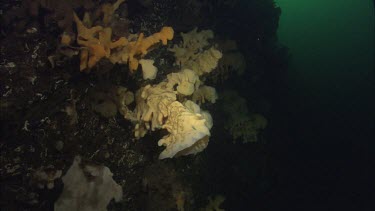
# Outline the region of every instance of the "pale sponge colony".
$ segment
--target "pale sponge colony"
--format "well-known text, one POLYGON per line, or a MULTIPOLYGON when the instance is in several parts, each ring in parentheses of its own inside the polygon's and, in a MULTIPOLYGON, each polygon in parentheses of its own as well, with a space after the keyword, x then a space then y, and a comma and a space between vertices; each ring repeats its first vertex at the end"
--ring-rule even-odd
POLYGON ((168 89, 172 89, 176 86, 176 91, 180 94, 185 96, 189 96, 193 94, 198 88, 200 86, 201 82, 198 75, 193 71, 189 69, 185 69, 177 73, 171 73, 167 75, 167 81, 166 85, 168 89))
POLYGON ((199 105, 204 103, 207 101, 211 103, 215 103, 218 98, 217 92, 216 91, 214 87, 204 85, 200 87, 199 88, 199 89, 195 91, 192 97, 192 101, 199 104, 199 105))
POLYGON ((193 70, 200 76, 206 73, 209 73, 217 67, 219 59, 223 58, 222 57, 222 53, 214 47, 209 48, 209 49, 204 51, 193 59, 187 61, 183 66, 185 68, 189 68, 193 70))
POLYGON ((227 91, 222 93, 222 106, 223 112, 227 114, 228 119, 227 123, 225 127, 230 133, 235 141, 239 139, 244 143, 253 142, 257 142, 260 131, 266 128, 267 124, 267 119, 260 114, 250 113, 248 110, 245 99, 238 95, 238 93, 234 91, 227 91))
POLYGON ((209 44, 208 40, 214 38, 214 36, 213 31, 209 30, 203 30, 199 32, 198 33, 197 28, 196 28, 191 31, 187 33, 181 33, 182 41, 180 44, 176 45, 169 49, 170 51, 174 52, 176 59, 176 63, 179 64, 183 65, 184 64, 188 61, 194 58, 198 54, 202 52, 204 47, 209 45, 209 44))
POLYGON ((254 115, 246 116, 240 118, 235 121, 231 121, 232 125, 227 125, 227 129, 229 130, 232 135, 234 140, 238 139, 242 139, 243 144, 244 143, 253 142, 257 142, 258 140, 258 135, 260 131, 264 129, 267 125, 267 119, 263 116, 259 114, 252 114, 254 115))
POLYGON ((165 129, 170 133, 159 140, 158 145, 167 147, 159 156, 160 159, 169 158, 181 155, 195 154, 202 151, 208 144, 208 139, 212 125, 212 118, 208 112, 201 112, 199 106, 192 102, 188 103, 189 107, 188 107, 177 101, 177 91, 173 90, 173 86, 171 87, 167 86, 168 80, 155 85, 148 85, 140 89, 136 94, 136 106, 135 110, 124 117, 135 122, 135 136, 139 138, 143 137, 149 130, 153 131, 157 129, 165 129))
POLYGON ((156 129, 160 129, 164 123, 163 121, 168 115, 167 107, 176 100, 176 95, 175 91, 164 88, 163 83, 160 84, 151 86, 152 85, 148 85, 141 89, 140 96, 136 98, 137 102, 136 111, 136 116, 139 121, 144 123, 147 129, 151 129, 152 131, 156 129))
POLYGON ((235 75, 239 76, 243 74, 244 73, 247 66, 245 57, 243 55, 239 49, 235 40, 223 40, 218 42, 218 47, 223 55, 218 64, 218 68, 212 73, 211 78, 215 83, 221 83, 228 79, 231 76, 235 75))
POLYGON ((220 42, 219 43, 219 48, 223 53, 223 58, 220 60, 218 69, 221 71, 232 71, 237 72, 235 73, 239 75, 243 74, 246 68, 246 61, 242 53, 241 53, 235 40, 224 40, 220 42))
POLYGON ((220 207, 225 200, 225 197, 221 195, 217 195, 213 196, 209 196, 208 199, 208 203, 205 208, 201 208, 200 211, 225 211, 224 209, 220 208, 220 207))
POLYGON ((54 211, 90 211, 94 210, 99 211, 106 211, 109 203, 113 198, 117 202, 122 199, 122 187, 112 179, 113 174, 111 172, 108 167, 93 165, 83 165, 80 157, 78 156, 74 159, 73 163, 66 173, 62 178, 64 185, 63 191, 54 205, 54 211))
POLYGON ((169 49, 172 52, 174 52, 176 60, 176 64, 180 65, 183 69, 187 68, 192 70, 196 72, 198 76, 200 76, 206 73, 209 73, 217 67, 219 59, 222 57, 222 53, 214 47, 210 47, 209 49, 205 50, 210 44, 208 39, 213 39, 214 36, 212 30, 203 30, 197 33, 197 27, 191 31, 187 33, 181 33, 181 35, 183 40, 180 44, 176 45, 169 49))

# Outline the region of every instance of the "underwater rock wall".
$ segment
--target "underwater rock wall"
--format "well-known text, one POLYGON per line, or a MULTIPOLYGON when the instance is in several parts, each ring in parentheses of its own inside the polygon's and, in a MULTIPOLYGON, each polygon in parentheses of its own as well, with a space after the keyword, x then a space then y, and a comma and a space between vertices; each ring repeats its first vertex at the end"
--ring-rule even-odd
MULTIPOLYGON (((236 201, 236 190, 229 188, 224 181, 235 181, 232 187, 249 186, 245 179, 248 175, 254 181, 253 173, 243 166, 242 159, 254 166, 264 166, 265 154, 258 151, 266 142, 266 128, 264 124, 256 130, 257 142, 244 144, 245 133, 230 134, 235 130, 226 128, 228 117, 237 116, 221 108, 221 96, 226 90, 233 89, 246 99, 248 116, 260 113, 268 118, 270 114, 268 98, 273 93, 269 86, 279 73, 279 65, 283 60, 275 39, 279 11, 271 1, 176 1, 172 0, 152 1, 125 0, 111 1, 20 1, 8 1, 1 5, 1 49, 0 77, 1 107, 1 159, 0 176, 2 183, 0 205, 7 210, 45 209, 50 211, 67 186, 63 181, 75 156, 79 155, 84 162, 81 166, 93 166, 111 169, 113 180, 122 187, 123 197, 118 203, 101 202, 101 208, 111 210, 196 210, 200 208, 214 209, 239 207, 248 200, 236 201), (233 135, 239 140, 234 144, 233 135), (160 161, 159 158, 173 158, 160 161), (234 159, 222 159, 229 156, 234 159)), ((101 178, 94 171, 84 176, 88 184, 101 178)))

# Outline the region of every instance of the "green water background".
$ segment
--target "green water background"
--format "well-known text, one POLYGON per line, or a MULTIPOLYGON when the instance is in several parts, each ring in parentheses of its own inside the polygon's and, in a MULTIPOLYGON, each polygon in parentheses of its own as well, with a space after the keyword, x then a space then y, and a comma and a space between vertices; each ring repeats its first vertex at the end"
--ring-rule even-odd
POLYGON ((280 41, 289 48, 292 55, 292 61, 289 73, 290 90, 293 96, 301 98, 300 105, 306 109, 317 109, 334 112, 334 111, 359 112, 363 115, 367 112, 374 113, 373 101, 374 95, 374 41, 375 37, 374 28, 374 6, 372 0, 316 0, 312 1, 306 0, 277 0, 277 5, 281 7, 282 11, 278 33, 280 41))
POLYGON ((278 32, 279 42, 288 47, 291 57, 288 73, 288 94, 285 98, 286 103, 284 109, 288 136, 283 142, 282 156, 285 164, 283 173, 287 195, 300 198, 302 203, 311 205, 310 209, 329 204, 340 205, 350 210, 366 210, 370 202, 365 199, 374 189, 369 185, 375 175, 371 173, 375 151, 374 132, 375 111, 374 52, 375 45, 374 2, 369 0, 275 0, 282 10, 278 32))

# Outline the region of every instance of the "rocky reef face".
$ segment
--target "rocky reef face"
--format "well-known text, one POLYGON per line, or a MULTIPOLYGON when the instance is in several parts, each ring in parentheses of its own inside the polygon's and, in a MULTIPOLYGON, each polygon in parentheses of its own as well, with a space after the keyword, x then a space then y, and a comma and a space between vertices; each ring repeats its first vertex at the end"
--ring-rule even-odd
POLYGON ((63 180, 70 177, 69 169, 75 165, 76 174, 84 175, 83 182, 99 188, 101 179, 122 188, 122 197, 113 203, 106 199, 101 200, 100 209, 117 210, 194 210, 207 207, 224 207, 232 210, 249 200, 256 201, 256 192, 260 195, 272 185, 272 166, 267 163, 270 158, 264 152, 267 141, 266 124, 257 125, 251 118, 261 114, 263 123, 272 116, 270 105, 275 94, 274 89, 283 77, 285 65, 285 52, 277 43, 275 33, 280 12, 271 1, 184 1, 168 0, 154 1, 132 0, 104 1, 84 0, 80 1, 26 0, 22 1, 6 1, 1 6, 0 63, 0 133, 0 172, 1 188, 0 207, 5 210, 52 210, 57 200, 61 202, 68 183, 63 180), (246 120, 236 125, 247 124, 239 129, 234 123, 241 115, 237 111, 246 111, 246 120), (242 193, 239 202, 237 186, 249 188, 251 194, 242 193), (249 133, 254 137, 249 142, 244 139, 249 133), (227 96, 228 90, 232 90, 233 96, 227 96), (258 181, 257 175, 261 175, 262 185, 258 181), (243 110, 232 108, 236 105, 240 106, 243 110), (79 154, 79 162, 74 159, 79 154), (228 181, 234 181, 231 186, 228 181))

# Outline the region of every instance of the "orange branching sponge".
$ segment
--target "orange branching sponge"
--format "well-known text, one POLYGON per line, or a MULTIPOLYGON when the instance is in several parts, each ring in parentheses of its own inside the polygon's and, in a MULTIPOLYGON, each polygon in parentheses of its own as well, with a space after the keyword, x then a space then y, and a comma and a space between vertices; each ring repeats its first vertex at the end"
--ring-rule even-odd
MULTIPOLYGON (((78 33, 77 42, 82 47, 80 54, 80 72, 86 69, 90 69, 103 58, 109 58, 112 63, 125 63, 129 65, 130 72, 134 73, 137 69, 139 65, 139 59, 146 55, 152 46, 160 42, 164 45, 166 45, 168 40, 172 40, 174 35, 174 30, 170 27, 163 27, 160 32, 154 34, 146 38, 142 32, 135 41, 128 42, 128 38, 122 37, 116 41, 111 41, 112 33, 112 29, 109 27, 104 28, 101 26, 96 26, 89 28, 81 21, 74 12, 74 20, 76 24, 78 33), (114 53, 110 50, 118 48, 114 53)), ((124 1, 122 0, 118 0, 113 6, 114 10, 124 1)))
POLYGON ((103 54, 104 48, 103 50, 98 47, 99 43, 100 43, 98 38, 97 37, 98 33, 103 29, 101 26, 96 26, 91 28, 87 28, 74 12, 73 16, 76 24, 78 33, 77 39, 77 43, 82 46, 87 47, 83 49, 82 49, 80 53, 80 71, 93 67, 95 63, 101 59, 104 55, 103 54))
POLYGON ((99 44, 103 46, 106 53, 106 56, 108 59, 111 53, 111 49, 114 49, 118 47, 124 46, 128 44, 128 40, 124 37, 122 37, 116 41, 113 42, 111 39, 112 33, 112 29, 108 27, 99 32, 99 44))
POLYGON ((101 59, 107 56, 107 53, 102 45, 98 44, 94 45, 89 46, 89 56, 87 64, 87 68, 90 69, 95 66, 96 63, 100 61, 100 59, 101 59))
POLYGON ((86 69, 87 69, 88 65, 88 61, 89 53, 88 49, 82 49, 80 53, 80 71, 82 71, 86 69))
POLYGON ((139 47, 139 49, 137 49, 142 55, 146 55, 147 53, 148 48, 149 48, 153 45, 161 41, 163 45, 167 45, 167 41, 173 39, 174 32, 172 28, 173 27, 163 27, 161 31, 158 33, 156 33, 148 37, 143 39, 139 47))
POLYGON ((112 33, 112 28, 104 28, 100 26, 96 26, 91 28, 87 28, 78 17, 74 12, 74 19, 76 23, 77 27, 78 34, 77 39, 77 43, 82 46, 87 48, 82 49, 80 55, 80 71, 94 67, 96 63, 100 61, 103 57, 109 58, 112 49, 122 46, 124 46, 128 43, 127 38, 123 37, 113 43, 111 39, 112 33))
POLYGON ((123 49, 115 54, 111 55, 110 59, 112 63, 127 63, 129 66, 130 72, 133 73, 137 70, 139 63, 139 58, 147 54, 150 47, 160 42, 161 41, 163 45, 166 45, 168 40, 172 40, 174 35, 174 31, 172 27, 163 27, 160 32, 154 34, 150 36, 145 38, 143 33, 141 33, 136 41, 132 41, 127 44, 123 49))
POLYGON ((80 45, 87 47, 93 44, 98 44, 99 42, 97 35, 103 28, 104 27, 99 26, 95 26, 91 28, 87 28, 83 23, 78 17, 74 11, 74 20, 76 24, 78 33, 77 39, 77 43, 80 45))

